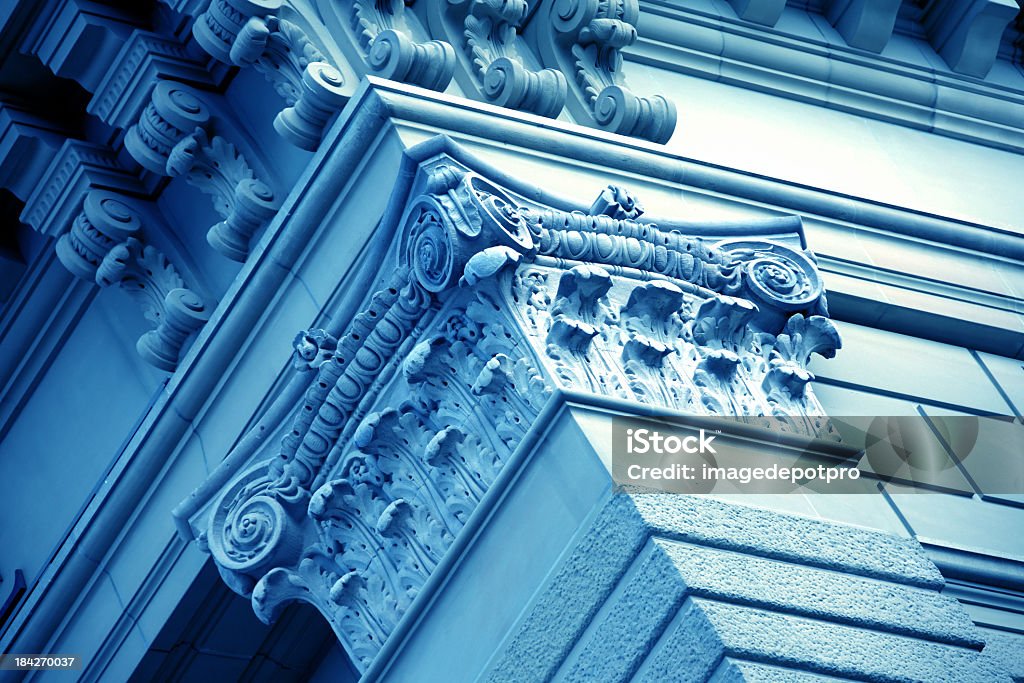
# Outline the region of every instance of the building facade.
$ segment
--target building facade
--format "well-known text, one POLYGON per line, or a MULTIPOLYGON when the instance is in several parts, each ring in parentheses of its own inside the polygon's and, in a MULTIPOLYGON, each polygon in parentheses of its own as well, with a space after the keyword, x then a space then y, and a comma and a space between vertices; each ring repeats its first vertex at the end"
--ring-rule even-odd
POLYGON ((616 681, 1024 681, 1024 319, 1024 74, 1020 9, 1013 0, 734 0, 177 0, 117 2, 21 0, 0 9, 0 461, 0 653, 79 654, 77 671, 0 671, 4 679, 163 680, 616 681), (809 483, 751 493, 740 485, 662 493, 621 485, 623 426, 667 424, 679 435, 772 465, 859 469, 863 476, 827 491, 809 483), (897 459, 891 473, 874 456, 883 450, 897 459))

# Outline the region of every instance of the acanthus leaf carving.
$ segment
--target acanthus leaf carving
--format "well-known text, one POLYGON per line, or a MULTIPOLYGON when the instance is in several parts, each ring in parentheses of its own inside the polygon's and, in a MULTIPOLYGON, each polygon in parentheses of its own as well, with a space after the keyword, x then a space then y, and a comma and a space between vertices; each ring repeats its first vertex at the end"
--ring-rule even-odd
POLYGON ((537 418, 554 387, 596 393, 696 415, 781 415, 797 430, 821 408, 803 380, 811 353, 831 354, 839 339, 825 317, 823 295, 813 260, 790 240, 715 238, 640 221, 643 210, 637 198, 622 187, 606 187, 588 213, 554 209, 517 196, 447 160, 427 161, 416 192, 404 199, 390 255, 395 274, 382 281, 340 338, 313 329, 295 338, 295 368, 315 372, 275 456, 236 480, 215 503, 207 531, 209 548, 234 585, 251 591, 258 614, 269 619, 288 600, 305 600, 323 611, 359 669, 365 670, 439 564, 537 418))
POLYGON ((93 190, 86 195, 82 211, 73 222, 70 230, 59 238, 56 248, 58 257, 66 268, 79 278, 92 281, 103 287, 117 285, 137 301, 145 317, 156 326, 138 340, 136 347, 143 359, 160 369, 173 372, 190 336, 202 327, 209 318, 210 308, 196 292, 188 287, 175 267, 166 256, 154 247, 143 243, 140 236, 143 225, 142 217, 126 198, 107 191, 93 190))
POLYGON ((529 112, 552 118, 557 117, 563 109, 567 93, 567 80, 559 70, 538 68, 528 50, 521 45, 523 39, 518 36, 528 15, 529 8, 526 0, 447 0, 430 5, 432 25, 445 32, 451 43, 460 48, 473 86, 487 101, 496 105, 529 112))
POLYGON ((624 82, 622 49, 636 42, 639 13, 639 0, 544 0, 539 13, 544 20, 538 43, 545 60, 566 74, 572 74, 570 88, 574 96, 570 101, 575 101, 574 112, 603 130, 660 143, 667 142, 674 132, 676 121, 675 105, 663 96, 642 97, 633 93, 624 82))
POLYGON ((337 64, 333 63, 297 24, 275 14, 281 7, 281 0, 212 0, 207 10, 197 17, 193 30, 197 42, 212 56, 222 62, 255 69, 263 75, 286 104, 286 108, 277 114, 274 121, 275 130, 288 141, 304 149, 316 150, 328 121, 346 102, 353 88, 337 64))
POLYGON ((252 236, 268 222, 277 212, 278 201, 272 189, 265 183, 259 180, 245 159, 231 143, 219 136, 210 137, 203 128, 196 128, 191 134, 178 142, 170 152, 166 166, 167 175, 184 177, 189 183, 213 198, 214 209, 225 219, 208 229, 207 240, 211 246, 232 260, 244 262, 249 252, 249 244, 252 236))
POLYGON ((279 199, 268 185, 257 178, 249 163, 233 144, 220 136, 211 136, 208 130, 210 118, 209 109, 198 92, 182 84, 171 81, 159 81, 137 123, 128 129, 124 145, 132 157, 148 170, 163 176, 184 176, 189 183, 213 198, 214 209, 225 219, 208 230, 208 240, 214 248, 233 260, 244 261, 248 255, 250 238, 276 214, 279 199))

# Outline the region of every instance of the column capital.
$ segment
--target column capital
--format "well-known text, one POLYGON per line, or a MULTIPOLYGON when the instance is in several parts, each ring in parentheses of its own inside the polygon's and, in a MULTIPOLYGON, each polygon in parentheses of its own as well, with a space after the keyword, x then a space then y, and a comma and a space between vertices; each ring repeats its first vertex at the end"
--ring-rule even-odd
POLYGON ((554 393, 578 392, 693 415, 787 415, 797 427, 822 411, 807 384, 810 354, 833 355, 840 341, 827 316, 824 291, 812 255, 804 249, 800 218, 786 217, 737 223, 645 222, 641 202, 622 186, 601 188, 591 206, 551 206, 537 189, 503 187, 467 162, 441 152, 418 163, 412 184, 399 183, 375 239, 389 243, 374 285, 365 293, 361 310, 344 330, 299 333, 293 351, 299 391, 283 409, 284 420, 258 429, 281 430, 281 441, 266 444, 247 464, 228 458, 236 470, 180 509, 181 521, 211 554, 231 588, 251 598, 258 617, 270 622, 289 601, 304 600, 319 608, 360 670, 366 669, 554 393))

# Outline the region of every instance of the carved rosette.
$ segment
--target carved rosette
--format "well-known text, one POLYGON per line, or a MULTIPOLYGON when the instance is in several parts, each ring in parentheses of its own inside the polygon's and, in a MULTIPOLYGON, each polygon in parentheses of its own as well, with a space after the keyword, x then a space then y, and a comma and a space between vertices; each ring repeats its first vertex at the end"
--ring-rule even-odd
POLYGON ((274 457, 249 469, 223 490, 206 521, 204 537, 226 580, 238 592, 251 596, 257 615, 269 621, 290 601, 305 600, 322 611, 357 666, 364 671, 415 599, 539 414, 553 387, 597 393, 698 415, 783 415, 795 429, 808 428, 821 409, 807 387, 810 354, 833 355, 840 341, 825 312, 820 278, 806 252, 782 241, 702 238, 640 220, 644 210, 632 194, 614 185, 603 190, 588 213, 556 210, 526 201, 446 159, 427 163, 418 194, 405 201, 391 253, 396 269, 338 340, 324 333, 305 333, 296 339, 296 367, 315 371, 274 457))

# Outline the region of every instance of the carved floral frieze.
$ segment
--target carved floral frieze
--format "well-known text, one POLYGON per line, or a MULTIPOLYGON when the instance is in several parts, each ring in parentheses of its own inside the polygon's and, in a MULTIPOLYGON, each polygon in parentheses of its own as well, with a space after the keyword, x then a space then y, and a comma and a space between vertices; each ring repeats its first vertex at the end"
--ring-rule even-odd
MULTIPOLYGON (((827 315, 821 280, 811 255, 792 239, 737 238, 734 226, 715 238, 713 223, 689 235, 683 224, 662 227, 643 220, 643 206, 626 189, 604 188, 588 211, 564 211, 518 197, 444 156, 424 163, 415 193, 393 199, 404 205, 384 272, 390 272, 340 337, 318 329, 300 334, 295 340, 295 366, 312 373, 308 387, 282 429, 282 440, 221 490, 190 522, 232 589, 251 598, 258 616, 271 621, 291 600, 310 602, 321 611, 358 668, 367 668, 522 440, 554 388, 595 393, 697 415, 776 415, 786 417, 792 430, 810 429, 822 410, 807 385, 812 376, 806 367, 812 352, 831 357, 840 341, 827 315)), ((796 224, 792 219, 771 219, 750 232, 764 234, 766 225, 785 232, 796 224)))

